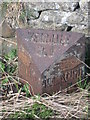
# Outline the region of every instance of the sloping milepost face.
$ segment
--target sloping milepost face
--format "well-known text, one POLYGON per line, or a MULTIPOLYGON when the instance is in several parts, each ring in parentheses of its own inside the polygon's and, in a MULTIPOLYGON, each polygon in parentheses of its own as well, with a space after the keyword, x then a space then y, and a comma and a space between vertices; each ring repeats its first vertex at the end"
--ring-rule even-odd
POLYGON ((72 77, 74 79, 74 83, 75 83, 79 75, 77 74, 81 71, 76 68, 80 68, 83 65, 74 57, 71 56, 74 55, 80 58, 81 59, 83 59, 85 49, 85 38, 83 34, 76 33, 70 32, 64 32, 48 30, 44 30, 28 29, 18 29, 17 32, 18 51, 19 63, 19 76, 26 80, 31 84, 31 91, 35 91, 33 92, 36 93, 41 93, 46 92, 51 93, 56 92, 60 90, 60 88, 63 89, 69 85, 67 85, 69 77, 65 77, 67 78, 67 82, 65 82, 66 85, 63 84, 65 83, 60 81, 64 81, 62 75, 63 74, 67 76, 65 73, 69 74, 69 76, 73 76, 71 74, 72 74, 73 74, 74 78, 72 77), (72 69, 76 69, 76 77, 73 73, 70 72, 74 70, 72 69), (44 75, 48 72, 47 71, 51 73, 47 79, 47 75, 44 75), (52 69, 56 67, 58 69, 51 72, 51 68, 52 69), (67 73, 66 69, 68 68, 68 73, 67 73), (60 72, 60 76, 55 74, 59 74, 60 72), (50 84, 49 86, 50 80, 52 84, 50 84), (59 67, 56 66, 57 63, 59 67), (72 62, 73 60, 73 64, 72 62), (75 66, 74 64, 75 62, 75 66), (64 71, 63 69, 64 67, 64 71))

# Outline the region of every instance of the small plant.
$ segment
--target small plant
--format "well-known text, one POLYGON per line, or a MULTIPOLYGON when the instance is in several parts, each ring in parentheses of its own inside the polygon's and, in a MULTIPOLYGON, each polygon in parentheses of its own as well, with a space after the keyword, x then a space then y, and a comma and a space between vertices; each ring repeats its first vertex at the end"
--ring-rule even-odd
POLYGON ((5 71, 11 75, 16 71, 17 65, 12 63, 12 62, 17 56, 17 50, 16 49, 12 49, 8 54, 4 56, 5 60, 9 63, 7 64, 5 64, 5 71))
POLYGON ((17 58, 17 50, 16 49, 12 49, 8 54, 3 57, 8 61, 13 60, 16 56, 17 58))
POLYGON ((3 72, 4 72, 5 66, 5 65, 1 60, 0 63, 0 71, 3 72))
POLYGON ((28 108, 23 111, 25 112, 20 111, 22 112, 15 112, 15 114, 11 114, 9 117, 9 119, 13 118, 18 119, 18 118, 29 119, 33 119, 31 120, 35 119, 35 115, 36 116, 42 119, 46 119, 53 115, 53 111, 52 110, 47 108, 47 107, 42 104, 34 103, 31 108, 29 106, 28 108))
POLYGON ((79 77, 77 85, 79 85, 77 86, 83 89, 88 89, 89 85, 87 82, 87 80, 86 78, 83 82, 81 79, 81 77, 79 77))
POLYGON ((19 17, 19 19, 23 21, 24 24, 26 14, 23 10, 21 14, 19 17))
POLYGON ((25 92, 27 97, 31 96, 30 95, 29 86, 28 84, 25 84, 22 89, 23 92, 25 92))
POLYGON ((8 78, 4 78, 6 79, 2 80, 2 85, 3 85, 9 82, 8 78))
POLYGON ((10 74, 8 75, 14 75, 12 74, 16 71, 17 65, 6 65, 5 71, 8 73, 10 74))
POLYGON ((46 106, 42 104, 34 103, 33 107, 32 105, 32 110, 34 114, 35 114, 41 118, 44 119, 46 119, 53 115, 53 111, 52 110, 47 108, 46 106))
POLYGON ((26 14, 26 10, 23 6, 23 8, 19 17, 20 20, 24 23, 25 22, 26 14))
MULTIPOLYGON (((7 87, 7 85, 6 84, 12 81, 13 81, 12 78, 6 76, 12 76, 16 70, 17 69, 17 65, 18 64, 14 63, 14 60, 17 56, 17 50, 16 49, 12 49, 8 54, 3 56, 4 60, 5 61, 1 60, 3 61, 0 61, 0 73, 2 77, 7 77, 4 79, 2 79, 1 84, 2 89, 8 88, 7 87), (5 87, 5 85, 6 85, 6 86, 5 87)), ((15 82, 15 84, 17 89, 19 88, 17 87, 18 85, 17 86, 15 82)))

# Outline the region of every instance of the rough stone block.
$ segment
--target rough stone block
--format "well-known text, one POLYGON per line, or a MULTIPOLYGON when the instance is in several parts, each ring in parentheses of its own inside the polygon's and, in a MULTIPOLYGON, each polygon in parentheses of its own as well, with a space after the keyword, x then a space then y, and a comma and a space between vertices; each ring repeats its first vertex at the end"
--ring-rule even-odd
POLYGON ((78 58, 84 61, 85 51, 85 39, 84 35, 80 33, 68 32, 63 32, 50 30, 46 30, 28 29, 18 29, 17 32, 18 51, 19 71, 19 76, 29 82, 29 83, 32 87, 35 94, 39 93, 41 94, 46 92, 47 93, 51 94, 59 91, 64 89, 77 82, 77 81, 79 77, 83 78, 84 74, 84 65, 76 58, 78 58))

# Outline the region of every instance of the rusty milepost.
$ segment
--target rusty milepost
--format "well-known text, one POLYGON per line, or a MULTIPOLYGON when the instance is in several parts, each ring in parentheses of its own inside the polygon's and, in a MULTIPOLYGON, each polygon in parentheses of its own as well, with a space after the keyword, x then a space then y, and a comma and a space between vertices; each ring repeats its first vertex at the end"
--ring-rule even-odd
POLYGON ((77 58, 82 59, 80 60, 84 61, 85 51, 85 37, 84 35, 80 33, 68 32, 55 31, 51 30, 31 29, 18 29, 17 32, 18 52, 19 72, 19 76, 29 82, 29 83, 32 87, 31 91, 33 92, 34 91, 35 94, 39 93, 41 94, 47 92, 45 93, 51 94, 59 91, 64 89, 77 82, 78 78, 81 77, 81 79, 84 75, 84 66, 77 58))

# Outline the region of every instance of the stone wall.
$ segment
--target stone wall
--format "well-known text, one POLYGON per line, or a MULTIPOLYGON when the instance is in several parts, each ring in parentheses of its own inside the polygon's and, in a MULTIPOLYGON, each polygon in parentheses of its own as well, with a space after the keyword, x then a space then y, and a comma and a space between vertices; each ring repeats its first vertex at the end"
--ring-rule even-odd
POLYGON ((73 2, 75 1, 73 0, 72 1, 71 3, 70 0, 67 0, 67 2, 36 2, 30 3, 32 2, 26 3, 28 2, 24 3, 20 4, 21 3, 13 3, 9 5, 8 4, 8 9, 5 18, 8 23, 12 25, 9 25, 15 28, 20 27, 30 27, 35 28, 50 29, 66 31, 72 31, 84 33, 87 35, 88 33, 88 0, 77 0, 77 2, 73 2))
MULTIPOLYGON (((12 32, 14 35, 15 31, 14 33, 13 31, 19 27, 25 27, 23 28, 30 27, 35 28, 40 29, 38 28, 45 29, 50 29, 64 31, 71 31, 83 33, 87 36, 88 36, 88 0, 77 0, 77 2, 73 2, 75 1, 73 0, 72 1, 71 3, 70 0, 67 0, 67 2, 36 2, 30 3, 32 2, 26 3, 9 3, 7 6, 7 10, 4 14, 3 19, 1 15, 1 14, 0 15, 0 17, 3 21, 4 20, 2 23, 1 19, 0 20, 0 36, 2 37, 2 36, 6 38, 12 38, 12 32), (4 32, 5 31, 7 32, 4 32)), ((4 40, 2 40, 2 38, 0 38, 0 46, 2 46, 2 42, 4 42, 4 40)), ((3 12, 2 11, 1 6, 3 5, 1 4, 0 5, 0 13, 3 12)), ((12 40, 13 42, 13 39, 12 40)))
POLYGON ((88 34, 88 4, 87 0, 86 1, 82 0, 78 0, 78 2, 62 2, 58 3, 60 2, 55 3, 57 2, 52 3, 54 2, 48 3, 49 2, 45 3, 28 3, 26 4, 27 8, 27 12, 28 10, 31 14, 31 15, 28 19, 28 23, 30 27, 36 28, 51 29, 66 31, 70 31, 79 32, 83 33, 88 34))

